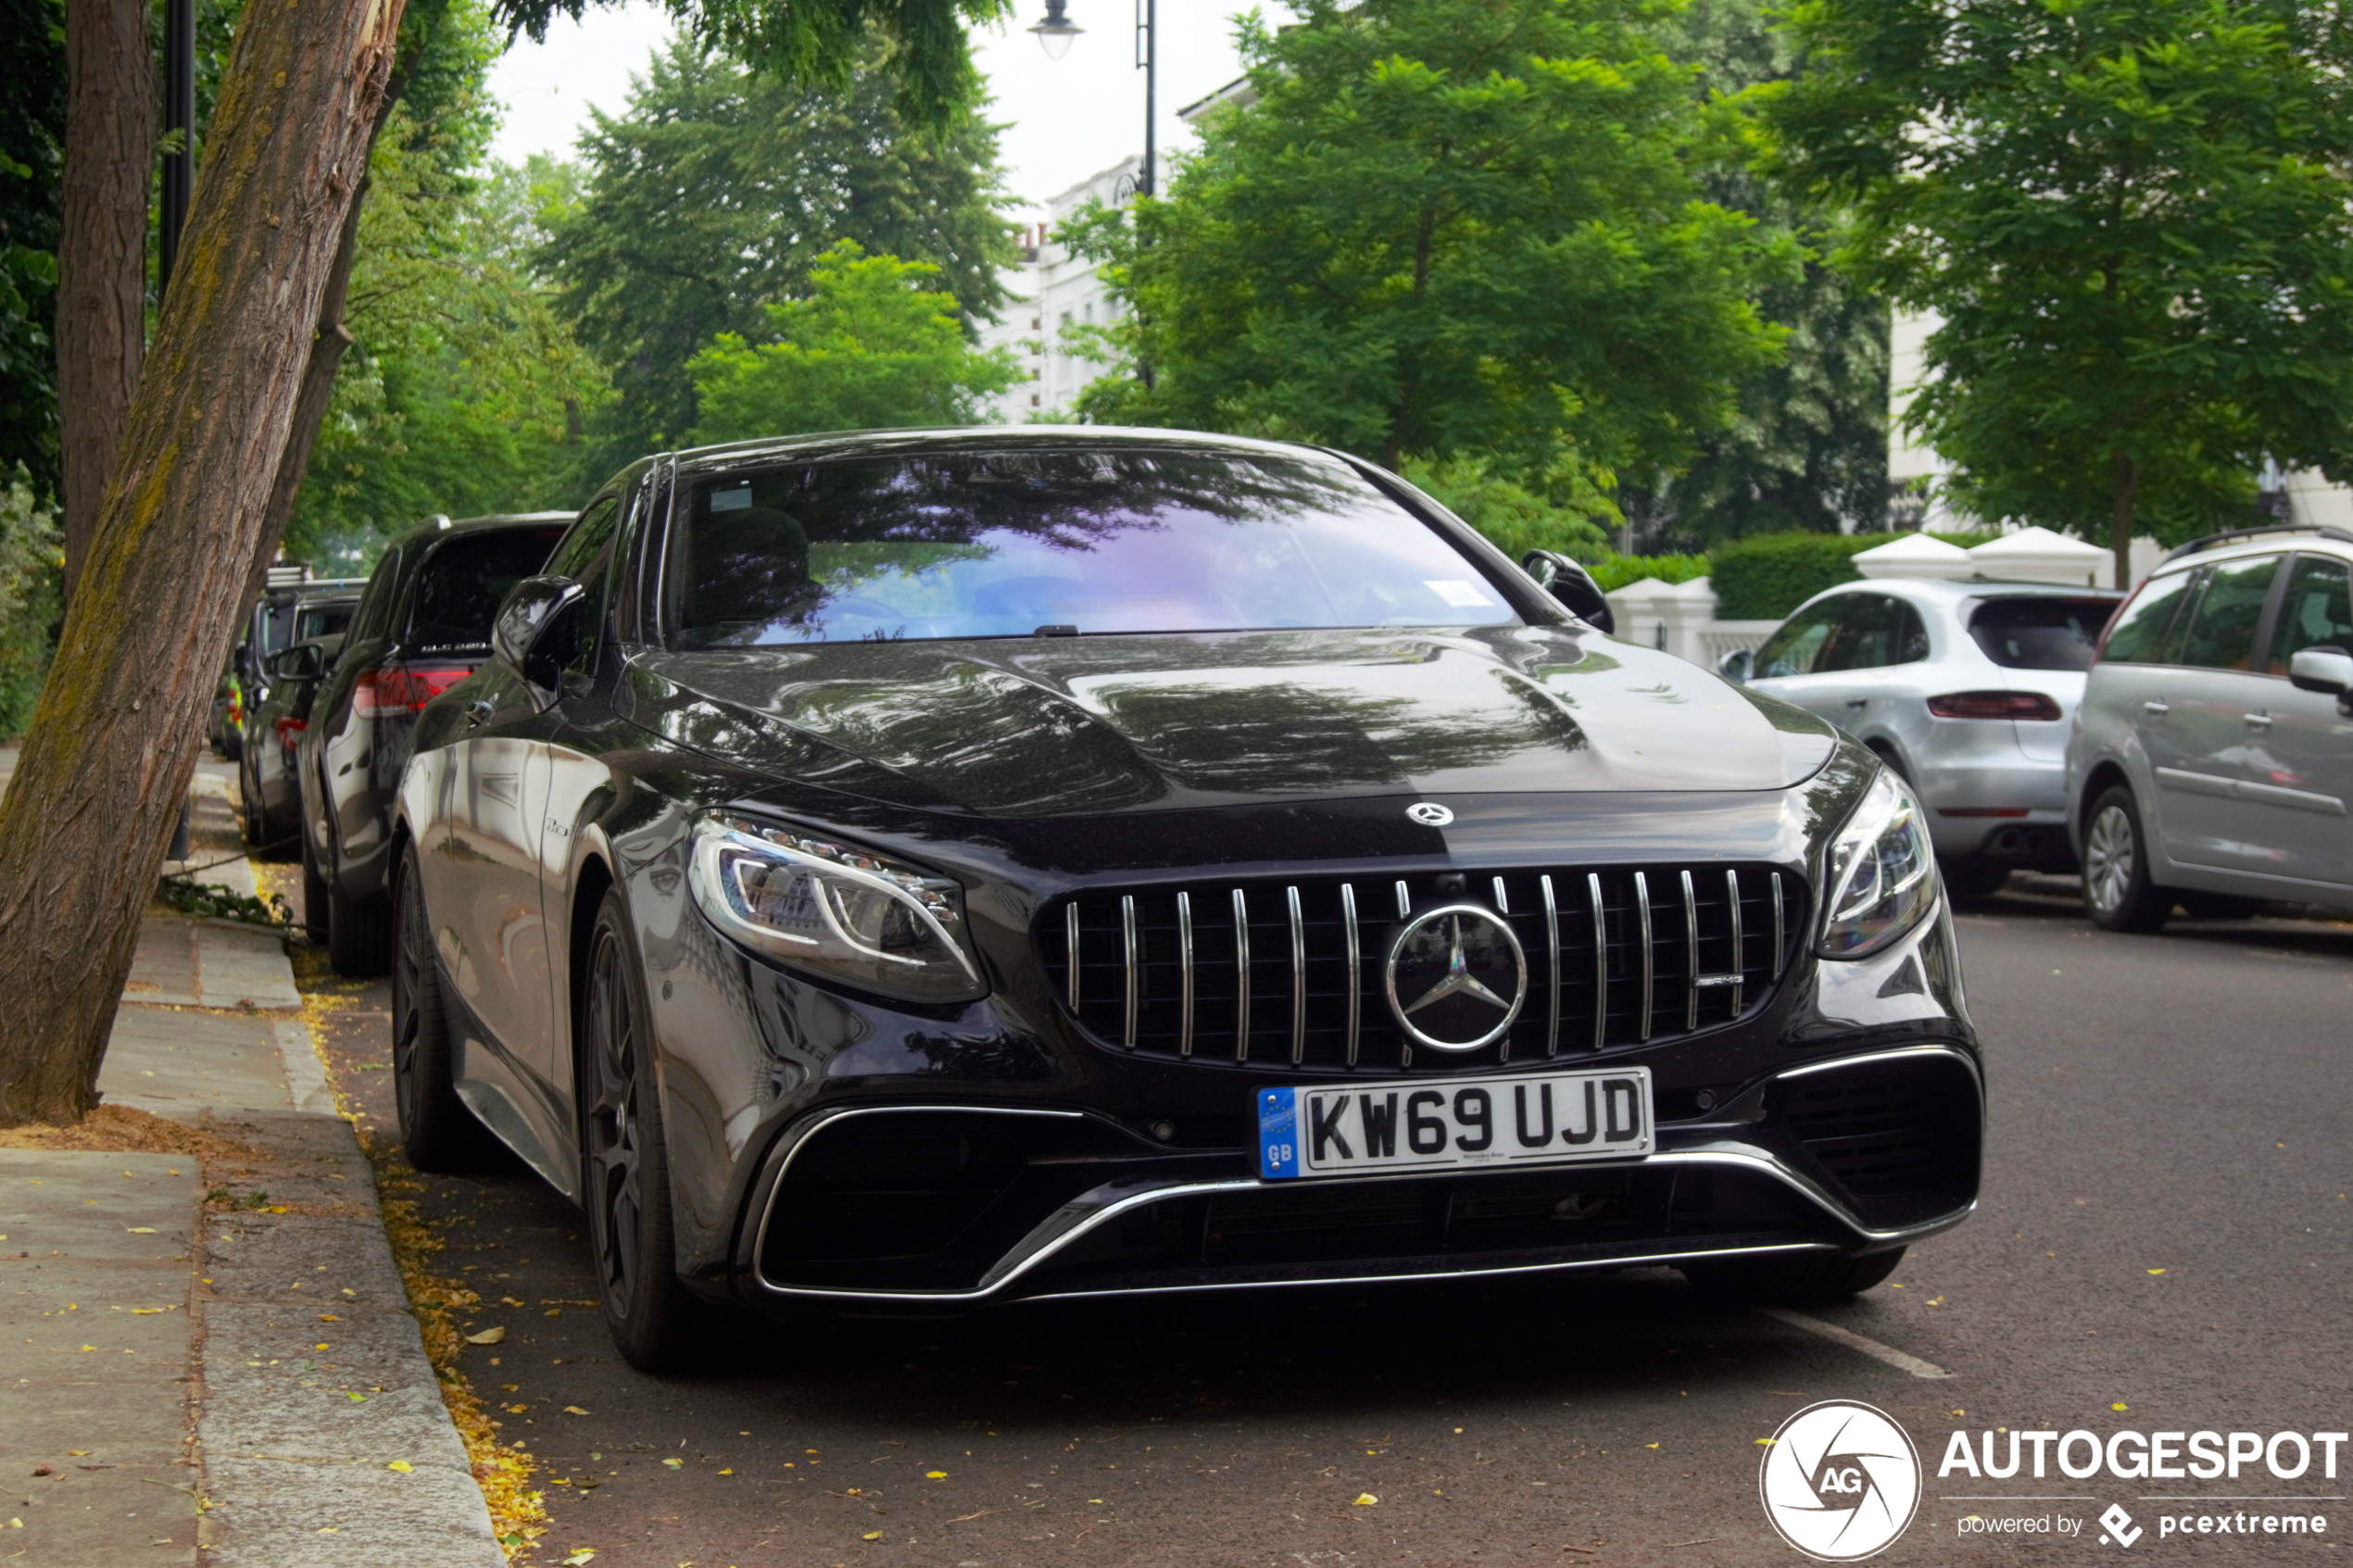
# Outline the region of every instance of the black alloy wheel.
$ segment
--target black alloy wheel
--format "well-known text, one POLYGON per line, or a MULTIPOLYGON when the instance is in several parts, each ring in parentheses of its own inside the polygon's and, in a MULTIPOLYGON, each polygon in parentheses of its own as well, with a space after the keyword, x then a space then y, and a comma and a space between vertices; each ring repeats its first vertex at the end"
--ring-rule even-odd
POLYGON ((598 913, 577 1011, 576 1078, 581 1104, 583 1195, 603 1316, 617 1348, 633 1366, 648 1373, 673 1369, 686 1362, 698 1306, 676 1275, 667 1156, 638 964, 622 898, 609 890, 598 913))
POLYGON ((445 1173, 477 1169, 492 1151, 491 1136, 456 1094, 454 1052, 418 872, 414 847, 407 848, 398 868, 395 892, 396 936, 392 978, 393 1073, 398 1124, 407 1158, 420 1172, 445 1173))
POLYGON ((1730 1301, 1793 1306, 1828 1305, 1851 1298, 1885 1281, 1900 1263, 1906 1249, 1900 1248, 1857 1256, 1824 1252, 1769 1255, 1683 1264, 1679 1269, 1694 1287, 1710 1296, 1730 1301))
POLYGON ((2096 799, 2085 819, 2082 880, 2085 909, 2095 923, 2109 931, 2152 933, 2160 929, 2170 917, 2178 895, 2151 882, 2146 840, 2134 798, 2129 787, 2119 784, 2108 789, 2096 799))
POLYGON ((314 943, 324 947, 330 938, 330 906, 327 884, 319 868, 315 850, 307 825, 301 834, 302 892, 303 896, 302 922, 306 935, 314 943))

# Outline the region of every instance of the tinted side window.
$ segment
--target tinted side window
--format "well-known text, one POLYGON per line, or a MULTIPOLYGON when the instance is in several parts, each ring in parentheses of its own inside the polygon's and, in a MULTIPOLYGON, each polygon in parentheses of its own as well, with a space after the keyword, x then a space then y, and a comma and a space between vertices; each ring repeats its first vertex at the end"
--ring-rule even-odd
POLYGON ((352 634, 354 641, 373 640, 386 635, 390 626, 397 590, 401 552, 398 548, 387 548, 375 570, 364 593, 352 634))
POLYGON ((1916 610, 1902 601, 1881 595, 1849 595, 1836 601, 1836 626, 1815 667, 1817 671, 1863 670, 1915 661, 1927 656, 1927 636, 1916 610))
POLYGON ((2295 560, 2281 608, 2268 666, 2269 673, 2285 675, 2293 653, 2315 646, 2334 646, 2353 652, 2353 596, 2348 596, 2348 573, 2345 562, 2322 557, 2300 555, 2295 560))
POLYGON ((585 669, 593 661, 602 627, 602 607, 615 546, 620 510, 619 497, 608 495, 592 502, 565 534, 547 562, 546 572, 572 579, 582 585, 588 613, 582 621, 577 650, 571 668, 585 669))
POLYGON ((562 529, 558 524, 460 535, 440 541, 421 566, 412 590, 408 642, 412 652, 457 652, 487 649, 491 620, 508 594, 523 578, 540 573, 562 529))
POLYGON ((2149 580, 2125 606, 2113 621, 2098 656, 2102 661, 2162 663, 2164 643, 2196 574, 2186 571, 2175 575, 2149 580))
POLYGON ((348 630, 356 607, 355 601, 347 600, 313 601, 298 607, 293 641, 304 641, 320 637, 343 634, 348 630))
POLYGON ((1837 601, 1803 610, 1790 619, 1770 636, 1756 654, 1754 667, 1755 679, 1812 673, 1831 628, 1831 612, 1837 601))
POLYGON ((2282 559, 2278 556, 2217 565, 2210 573, 2189 621, 2177 661, 2185 665, 2231 670, 2251 670, 2255 635, 2282 559))

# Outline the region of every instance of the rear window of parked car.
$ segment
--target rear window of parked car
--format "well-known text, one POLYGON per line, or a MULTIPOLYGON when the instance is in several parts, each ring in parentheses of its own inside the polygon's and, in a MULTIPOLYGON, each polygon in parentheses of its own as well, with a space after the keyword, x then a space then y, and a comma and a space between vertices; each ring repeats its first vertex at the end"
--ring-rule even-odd
POLYGON ((341 600, 326 603, 305 604, 298 607, 293 641, 299 642, 322 637, 341 635, 346 632, 357 606, 357 600, 341 600))
POLYGON ((1987 600, 1972 613, 1968 626, 1973 639, 1989 659, 2003 668, 2053 671, 2084 671, 2093 664, 2100 634, 2116 608, 2116 600, 2077 599, 2038 596, 1987 600))
POLYGON ((422 567, 411 596, 409 642, 412 651, 461 651, 487 647, 494 613, 518 582, 539 572, 564 530, 560 524, 449 537, 434 549, 422 567))

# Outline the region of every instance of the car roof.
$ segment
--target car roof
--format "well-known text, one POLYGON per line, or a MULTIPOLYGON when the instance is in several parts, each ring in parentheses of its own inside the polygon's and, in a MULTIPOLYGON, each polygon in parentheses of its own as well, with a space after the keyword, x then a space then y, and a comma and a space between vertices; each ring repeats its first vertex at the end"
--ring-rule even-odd
POLYGON ((2151 578, 2177 576, 2201 565, 2263 556, 2275 556, 2294 551, 2329 555, 2340 559, 2353 560, 2353 541, 2336 530, 2283 528, 2252 533, 2248 536, 2170 554, 2150 574, 2151 578))
POLYGON ((806 458, 999 450, 1024 445, 1046 450, 1095 449, 1225 451, 1243 455, 1336 459, 1340 455, 1327 448, 1189 431, 1114 426, 1026 425, 950 427, 846 432, 786 436, 683 450, 673 455, 683 471, 726 469, 746 458, 806 458))
POLYGON ((1891 591, 1917 602, 1950 605, 1963 600, 2019 597, 2091 597, 2120 602, 2124 592, 2113 588, 1973 578, 1958 580, 1900 578, 1872 578, 1840 583, 1819 593, 1807 601, 1855 592, 1891 591))
POLYGON ((492 514, 457 521, 436 516, 396 536, 393 544, 404 547, 425 540, 554 525, 570 525, 578 514, 572 511, 543 511, 508 514, 492 514))

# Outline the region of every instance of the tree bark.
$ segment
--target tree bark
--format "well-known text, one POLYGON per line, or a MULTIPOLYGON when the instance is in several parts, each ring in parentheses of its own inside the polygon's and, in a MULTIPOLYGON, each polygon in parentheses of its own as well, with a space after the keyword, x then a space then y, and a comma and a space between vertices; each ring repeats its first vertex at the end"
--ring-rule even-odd
POLYGON ((246 7, 223 82, 179 266, 106 488, 76 594, 10 789, 0 804, 0 1124, 79 1119, 96 1104, 95 1079, 140 928, 192 770, 218 667, 257 548, 342 228, 364 169, 369 136, 391 71, 403 0, 310 0, 246 7))
POLYGON ((2133 529, 2133 508, 2142 472, 2123 451, 2114 453, 2114 483, 2112 492, 2111 534, 2114 587, 2128 591, 2133 585, 2130 554, 2133 529))
POLYGON ((65 593, 69 603, 95 530, 108 474, 139 379, 145 329, 145 267, 150 182, 155 160, 159 107, 145 0, 67 0, 68 114, 63 160, 55 326, 65 547, 65 593))

